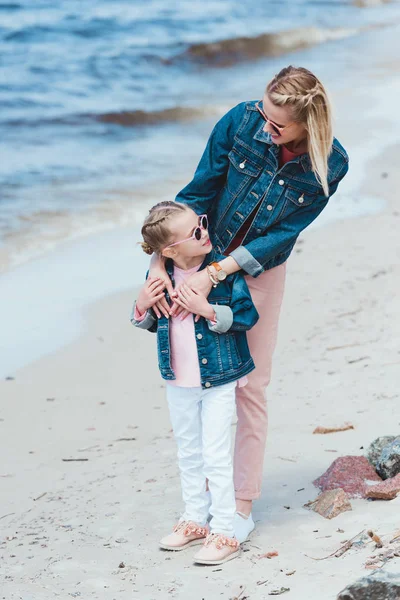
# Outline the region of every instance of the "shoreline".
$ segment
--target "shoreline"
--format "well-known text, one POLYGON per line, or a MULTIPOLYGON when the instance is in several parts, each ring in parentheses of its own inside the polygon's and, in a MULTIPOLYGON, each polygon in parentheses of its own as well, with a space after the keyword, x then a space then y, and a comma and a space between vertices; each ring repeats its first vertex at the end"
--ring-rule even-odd
MULTIPOLYGON (((397 108, 393 100, 400 92, 398 61, 394 59, 400 27, 396 19, 386 30, 375 29, 341 41, 323 43, 316 54, 312 48, 301 49, 270 60, 241 65, 221 71, 210 70, 207 75, 213 79, 219 71, 221 77, 241 81, 245 75, 246 85, 234 85, 228 96, 216 94, 212 105, 204 105, 210 112, 205 117, 188 124, 168 123, 149 131, 122 128, 120 133, 140 140, 140 165, 134 160, 125 166, 125 178, 107 178, 98 189, 93 181, 60 182, 22 190, 16 205, 30 207, 29 202, 41 197, 48 198, 48 206, 37 203, 37 211, 18 212, 14 215, 15 223, 3 223, 0 247, 0 272, 7 272, 15 267, 57 250, 65 244, 122 227, 139 226, 148 206, 161 196, 171 198, 187 182, 197 163, 213 125, 236 102, 258 97, 264 84, 262 73, 273 72, 288 63, 303 64, 322 76, 332 94, 340 119, 334 133, 356 159, 349 176, 356 176, 356 166, 358 183, 353 189, 360 185, 365 174, 365 159, 359 162, 358 158, 374 151, 371 141, 375 147, 375 154, 399 138, 398 120, 391 119, 397 108), (172 144, 174 149, 173 160, 170 160, 169 149, 172 144), (58 205, 54 202, 57 195, 65 199, 58 205), (190 139, 188 143, 188 126, 190 131, 190 139)), ((136 147, 128 147, 123 160, 137 155, 136 147)), ((75 130, 65 130, 65 144, 75 130)), ((361 209, 354 205, 351 209, 359 214, 361 209)), ((111 159, 114 147, 113 143, 109 150, 111 159)), ((346 200, 343 204, 345 209, 351 204, 346 200)))
MULTIPOLYGON (((263 497, 253 505, 257 527, 240 558, 215 570, 192 567, 190 552, 171 555, 158 550, 157 541, 175 523, 181 503, 175 451, 164 395, 164 385, 157 372, 154 338, 148 332, 136 330, 128 323, 133 291, 126 290, 97 301, 85 310, 85 333, 72 343, 16 372, 14 381, 0 381, 0 392, 7 400, 1 411, 2 448, 7 460, 2 473, 2 504, 3 508, 2 533, 4 595, 11 600, 20 597, 42 600, 79 594, 86 598, 158 600, 165 598, 232 598, 244 586, 252 600, 265 599, 269 585, 290 587, 287 598, 331 600, 347 584, 368 573, 362 566, 372 550, 362 547, 321 563, 309 559, 328 555, 361 530, 371 528, 386 535, 398 528, 399 499, 388 502, 352 500, 353 510, 328 521, 302 507, 319 493, 311 484, 339 455, 360 454, 377 436, 398 434, 398 349, 395 342, 400 336, 395 290, 399 288, 398 223, 400 215, 395 194, 399 180, 395 161, 399 146, 371 166, 369 182, 363 189, 386 198, 387 206, 382 213, 353 220, 344 220, 310 232, 289 260, 287 283, 269 398, 270 425, 264 472, 263 497), (341 425, 345 420, 353 423, 355 430, 323 436, 311 434, 316 425, 341 425), (262 553, 276 549, 280 556, 271 560, 259 558, 262 553), (69 458, 88 459, 81 462, 63 462, 69 458)), ((400 572, 399 559, 392 559, 385 570, 400 572)))
MULTIPOLYGON (((6 309, 0 317, 0 329, 4 331, 3 340, 13 341, 0 343, 0 377, 12 376, 15 371, 32 361, 77 339, 83 330, 83 312, 90 303, 103 297, 141 283, 148 266, 148 258, 136 245, 135 241, 139 240, 139 226, 126 225, 63 242, 45 254, 0 274, 0 293, 6 309)), ((393 98, 400 94, 400 77, 388 79, 368 97, 368 102, 363 101, 363 90, 353 96, 351 114, 345 112, 346 102, 345 89, 336 99, 336 113, 345 115, 337 136, 350 151, 350 171, 320 216, 300 238, 307 237, 310 231, 331 227, 339 220, 356 220, 368 215, 381 214, 387 209, 386 202, 379 190, 363 185, 372 167, 390 153, 390 147, 400 135, 399 124, 383 120, 390 112, 393 98), (371 135, 367 144, 363 139, 365 124, 370 121, 382 123, 380 131, 385 134, 383 143, 377 135, 371 135), (361 119, 352 120, 350 116, 359 102, 364 102, 365 111, 361 119)), ((138 214, 144 214, 144 205, 137 208, 138 214)))

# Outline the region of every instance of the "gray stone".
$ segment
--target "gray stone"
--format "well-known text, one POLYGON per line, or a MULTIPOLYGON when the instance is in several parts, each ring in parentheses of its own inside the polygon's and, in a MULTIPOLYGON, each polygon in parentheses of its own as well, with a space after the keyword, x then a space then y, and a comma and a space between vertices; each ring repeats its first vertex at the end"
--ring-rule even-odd
POLYGON ((381 479, 386 479, 394 477, 400 473, 400 437, 397 437, 394 441, 384 447, 382 451, 381 455, 376 466, 377 473, 383 478, 381 479))
POLYGON ((396 574, 391 574, 380 570, 359 580, 345 588, 337 597, 337 600, 400 600, 400 573, 396 574))
POLYGON ((371 464, 376 468, 376 466, 381 455, 383 448, 395 440, 397 436, 382 436, 377 438, 371 443, 366 452, 366 457, 371 464))

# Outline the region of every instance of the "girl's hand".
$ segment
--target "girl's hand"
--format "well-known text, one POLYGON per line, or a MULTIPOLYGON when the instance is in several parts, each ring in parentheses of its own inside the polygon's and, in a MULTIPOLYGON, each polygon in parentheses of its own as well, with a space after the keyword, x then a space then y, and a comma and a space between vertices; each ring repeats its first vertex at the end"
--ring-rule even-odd
MULTIPOLYGON (((158 279, 164 283, 164 289, 167 289, 171 298, 173 293, 173 286, 165 268, 165 262, 161 257, 154 255, 151 260, 149 274, 149 278, 158 279)), ((167 319, 171 315, 171 310, 164 294, 162 294, 161 298, 154 304, 153 308, 157 318, 160 318, 162 313, 167 319)))
MULTIPOLYGON (((206 269, 197 272, 190 276, 185 282, 188 287, 207 298, 212 288, 212 284, 210 280, 206 269)), ((188 315, 190 311, 185 310, 180 304, 176 302, 175 295, 179 290, 181 286, 175 289, 173 294, 171 296, 174 300, 171 309, 171 315, 176 316, 181 315, 181 319, 185 319, 188 315)), ((196 317, 196 322, 198 319, 196 317)))
POLYGON ((141 289, 138 297, 136 303, 137 309, 141 315, 146 312, 150 308, 154 306, 156 302, 160 301, 164 296, 165 283, 162 279, 149 277, 144 285, 141 289))
POLYGON ((205 296, 197 291, 194 290, 184 283, 180 287, 177 291, 177 296, 175 302, 185 310, 191 313, 202 316, 212 321, 215 317, 215 312, 205 296))

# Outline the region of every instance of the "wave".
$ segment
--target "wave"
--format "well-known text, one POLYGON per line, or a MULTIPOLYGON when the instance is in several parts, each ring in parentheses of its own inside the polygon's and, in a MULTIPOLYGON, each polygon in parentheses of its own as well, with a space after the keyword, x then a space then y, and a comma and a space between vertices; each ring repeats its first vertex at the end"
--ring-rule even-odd
POLYGON ((370 8, 386 4, 389 4, 393 2, 393 0, 353 0, 353 4, 358 7, 363 8, 370 8))
POLYGON ((338 40, 353 36, 374 26, 355 28, 332 28, 304 27, 273 33, 268 33, 253 37, 243 37, 228 39, 216 42, 192 44, 182 53, 174 57, 170 62, 175 62, 185 60, 215 66, 229 66, 243 61, 254 60, 264 57, 280 55, 302 49, 329 41, 338 40))
POLYGON ((200 107, 185 107, 179 106, 152 111, 137 110, 127 111, 119 111, 103 113, 87 113, 62 116, 58 116, 51 118, 35 120, 31 119, 15 119, 1 122, 11 128, 26 127, 34 128, 55 125, 78 126, 96 122, 127 127, 134 127, 159 124, 171 122, 184 122, 203 118, 214 115, 222 115, 225 110, 228 110, 229 106, 213 106, 209 105, 200 107))
POLYGON ((94 119, 101 122, 127 126, 152 125, 160 123, 173 122, 180 122, 193 120, 197 119, 220 112, 219 108, 210 106, 198 107, 186 107, 179 106, 159 110, 151 111, 136 110, 130 111, 112 112, 96 115, 94 119))

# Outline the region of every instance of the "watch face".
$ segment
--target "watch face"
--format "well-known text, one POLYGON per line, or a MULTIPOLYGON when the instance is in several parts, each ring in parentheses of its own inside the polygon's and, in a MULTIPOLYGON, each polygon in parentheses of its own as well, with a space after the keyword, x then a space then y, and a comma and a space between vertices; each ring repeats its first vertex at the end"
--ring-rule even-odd
POLYGON ((221 269, 217 273, 217 277, 219 281, 221 281, 225 280, 227 276, 226 272, 221 269))

